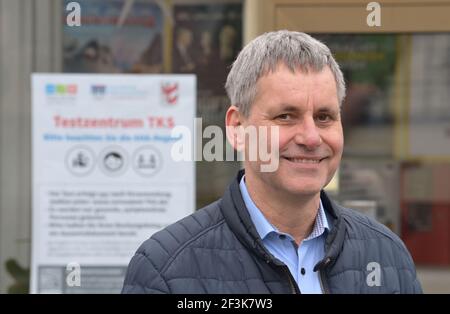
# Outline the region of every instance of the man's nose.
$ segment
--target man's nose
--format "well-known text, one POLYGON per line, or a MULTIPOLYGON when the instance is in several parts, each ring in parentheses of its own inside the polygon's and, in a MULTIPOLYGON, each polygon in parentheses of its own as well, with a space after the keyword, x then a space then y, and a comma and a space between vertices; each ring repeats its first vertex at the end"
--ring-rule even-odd
POLYGON ((298 125, 296 129, 296 134, 294 140, 296 144, 303 146, 307 149, 310 150, 317 148, 322 143, 322 139, 318 129, 313 118, 312 117, 306 118, 301 121, 298 125))

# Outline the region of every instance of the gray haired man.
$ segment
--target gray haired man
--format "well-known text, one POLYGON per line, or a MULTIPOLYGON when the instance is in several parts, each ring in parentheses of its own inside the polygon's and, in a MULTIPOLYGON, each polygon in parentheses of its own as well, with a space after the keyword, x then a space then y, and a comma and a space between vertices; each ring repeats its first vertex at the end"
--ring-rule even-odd
MULTIPOLYGON (((411 256, 400 239, 386 227, 350 209, 344 208, 331 201, 323 189, 330 181, 339 165, 343 149, 343 135, 340 112, 340 107, 345 96, 345 85, 342 73, 328 48, 307 34, 288 31, 278 31, 264 34, 251 41, 239 54, 227 78, 226 87, 231 103, 226 115, 227 137, 232 146, 245 155, 244 167, 219 200, 157 233, 143 243, 130 262, 122 293, 413 293, 422 293, 411 256), (252 138, 241 131, 251 127, 276 129, 276 150, 271 153, 279 159, 275 171, 261 171, 262 167, 267 161, 257 158, 249 158, 252 138)), ((274 138, 258 133, 258 146, 274 138)))

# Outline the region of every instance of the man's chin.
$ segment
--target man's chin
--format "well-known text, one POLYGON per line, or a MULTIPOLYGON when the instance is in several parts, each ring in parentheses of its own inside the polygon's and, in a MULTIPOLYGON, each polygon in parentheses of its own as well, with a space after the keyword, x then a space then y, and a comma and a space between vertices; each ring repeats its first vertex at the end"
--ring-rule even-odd
POLYGON ((321 189, 322 189, 322 185, 318 184, 310 184, 312 185, 291 186, 286 186, 284 190, 286 190, 287 193, 297 197, 301 196, 308 197, 315 196, 320 193, 321 189))

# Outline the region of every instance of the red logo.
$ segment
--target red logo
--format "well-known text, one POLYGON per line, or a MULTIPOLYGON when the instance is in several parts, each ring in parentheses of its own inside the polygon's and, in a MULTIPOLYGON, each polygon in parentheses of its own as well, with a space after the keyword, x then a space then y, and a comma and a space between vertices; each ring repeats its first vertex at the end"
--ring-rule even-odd
POLYGON ((177 103, 178 99, 178 83, 162 83, 161 86, 161 90, 163 97, 164 102, 169 105, 174 105, 177 103))
POLYGON ((77 85, 73 84, 69 85, 67 85, 66 90, 68 94, 76 94, 77 92, 77 85))

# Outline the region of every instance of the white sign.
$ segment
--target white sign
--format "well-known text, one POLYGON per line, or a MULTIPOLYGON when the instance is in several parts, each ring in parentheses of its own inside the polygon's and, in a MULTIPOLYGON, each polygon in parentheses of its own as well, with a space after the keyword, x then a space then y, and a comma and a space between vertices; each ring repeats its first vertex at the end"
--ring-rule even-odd
POLYGON ((32 268, 31 291, 35 293, 120 292, 127 265, 139 245, 155 232, 193 212, 195 204, 194 189, 195 170, 193 161, 174 162, 171 157, 171 146, 182 138, 171 136, 171 130, 177 126, 186 126, 193 132, 196 100, 196 83, 194 75, 126 75, 34 74, 32 78, 33 128, 33 195, 32 268), (67 265, 80 265, 77 269, 67 265))

